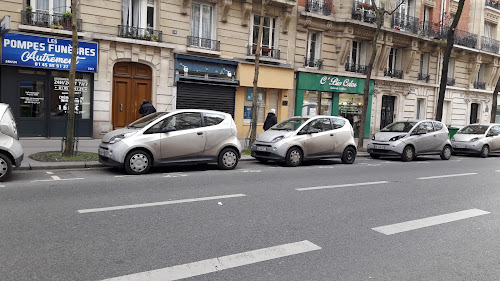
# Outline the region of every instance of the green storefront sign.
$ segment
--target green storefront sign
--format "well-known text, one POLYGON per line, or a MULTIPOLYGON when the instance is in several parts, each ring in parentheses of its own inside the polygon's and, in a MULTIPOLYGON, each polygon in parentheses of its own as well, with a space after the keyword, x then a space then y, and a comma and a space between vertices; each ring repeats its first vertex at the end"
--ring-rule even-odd
MULTIPOLYGON (((339 116, 339 94, 363 94, 365 85, 365 79, 320 74, 300 72, 297 75, 297 85, 295 109, 295 116, 301 116, 304 102, 304 92, 306 91, 333 92, 332 111, 332 116, 339 116)), ((368 108, 366 116, 367 125, 365 128, 365 137, 369 137, 370 130, 371 112, 372 96, 373 94, 374 82, 372 79, 370 82, 368 108)))

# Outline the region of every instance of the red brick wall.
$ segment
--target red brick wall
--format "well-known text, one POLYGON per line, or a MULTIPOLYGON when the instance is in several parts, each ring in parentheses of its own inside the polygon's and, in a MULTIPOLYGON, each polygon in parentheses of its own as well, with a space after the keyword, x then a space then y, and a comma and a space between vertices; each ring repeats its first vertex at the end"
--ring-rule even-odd
POLYGON ((307 0, 299 0, 298 3, 299 6, 301 6, 305 7, 307 2, 307 0))
MULTIPOLYGON (((470 0, 465 0, 465 3, 462 12, 460 20, 458 24, 457 28, 464 31, 468 31, 468 29, 470 18, 470 0)), ((441 0, 436 0, 436 6, 431 9, 430 17, 430 21, 438 24, 441 20, 441 14, 440 16, 441 8, 441 0)), ((455 0, 447 0, 446 7, 445 12, 446 10, 446 16, 449 20, 450 12, 449 14, 451 2, 455 0)), ((423 20, 424 9, 424 5, 422 5, 420 15, 420 20, 423 20)))

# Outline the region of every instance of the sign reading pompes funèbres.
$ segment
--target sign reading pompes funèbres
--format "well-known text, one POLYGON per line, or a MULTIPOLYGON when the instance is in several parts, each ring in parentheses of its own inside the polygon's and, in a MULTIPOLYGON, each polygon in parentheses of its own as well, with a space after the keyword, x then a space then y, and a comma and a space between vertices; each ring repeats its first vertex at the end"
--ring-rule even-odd
MULTIPOLYGON (((37 36, 13 33, 7 33, 2 36, 2 44, 1 63, 5 65, 9 65, 30 67, 63 70, 69 70, 71 63, 72 41, 64 39, 37 36)), ((98 58, 98 44, 91 42, 79 42, 78 46, 76 70, 84 72, 97 72, 98 58)))
MULTIPOLYGON (((362 94, 364 90, 365 83, 365 79, 345 77, 311 73, 300 72, 298 78, 298 89, 305 90, 327 91, 331 92, 354 93, 362 94)), ((373 90, 373 79, 370 84, 370 92, 374 91, 373 90)))

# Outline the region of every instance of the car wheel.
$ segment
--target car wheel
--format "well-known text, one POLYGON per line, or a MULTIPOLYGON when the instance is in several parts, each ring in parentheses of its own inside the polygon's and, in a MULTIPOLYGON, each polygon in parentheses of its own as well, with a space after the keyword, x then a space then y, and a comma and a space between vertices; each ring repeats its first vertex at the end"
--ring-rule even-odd
POLYGON ((443 149, 440 155, 441 159, 444 160, 449 160, 452 154, 452 150, 450 146, 448 145, 446 145, 443 149))
POLYGON ((356 156, 356 152, 354 148, 350 147, 347 147, 344 151, 341 159, 343 164, 352 164, 355 160, 356 156))
POLYGON ((129 153, 126 158, 124 168, 125 166, 125 169, 128 174, 137 175, 147 173, 151 167, 152 163, 151 157, 149 153, 145 151, 141 150, 136 150, 129 153))
POLYGON ((285 161, 287 166, 291 167, 295 167, 300 165, 302 161, 303 155, 302 151, 297 147, 292 147, 287 152, 285 161))
POLYGON ((370 154, 370 157, 373 159, 379 159, 380 157, 380 155, 372 154, 370 154))
POLYGON ((266 164, 269 160, 270 159, 256 158, 257 161, 264 164, 265 162, 266 164))
POLYGON ((5 155, 0 153, 0 181, 4 181, 9 178, 12 171, 12 162, 9 157, 8 157, 5 155))
POLYGON ((480 157, 485 158, 487 158, 489 155, 490 149, 489 151, 489 146, 485 145, 481 148, 480 157))
POLYGON ((237 166, 238 162, 238 153, 232 148, 224 148, 220 153, 218 159, 218 164, 219 168, 225 170, 229 170, 233 169, 237 166))
POLYGON ((406 146, 403 151, 401 158, 403 162, 407 162, 412 161, 415 155, 413 147, 409 146, 406 146))

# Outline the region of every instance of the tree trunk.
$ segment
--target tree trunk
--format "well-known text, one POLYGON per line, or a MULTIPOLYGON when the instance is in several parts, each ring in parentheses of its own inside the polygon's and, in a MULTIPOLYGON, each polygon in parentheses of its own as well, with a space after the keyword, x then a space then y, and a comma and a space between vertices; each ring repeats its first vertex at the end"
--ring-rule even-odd
MULTIPOLYGON (((261 15, 260 19, 259 28, 258 39, 255 52, 255 70, 253 84, 252 107, 252 121, 251 125, 250 146, 256 139, 257 132, 258 104, 258 87, 259 67, 261 47, 261 43, 263 35, 263 29, 265 13, 266 0, 262 0, 261 15)), ((251 45, 250 48, 254 48, 251 45)))
POLYGON ((443 106, 444 100, 447 84, 448 66, 450 58, 454 43, 455 33, 456 26, 457 26, 460 19, 464 4, 465 0, 460 0, 458 6, 453 22, 448 30, 447 37, 447 43, 443 60, 443 64, 441 76, 437 107, 436 112, 435 120, 440 121, 442 120, 443 106))
POLYGON ((366 117, 368 108, 369 98, 370 83, 372 72, 373 67, 375 60, 377 52, 377 40, 380 34, 383 25, 384 19, 384 14, 379 9, 375 9, 377 20, 376 30, 374 36, 372 40, 372 52, 369 63, 366 67, 366 74, 364 90, 363 97, 363 105, 358 136, 358 143, 357 145, 358 149, 363 149, 364 138, 364 134, 366 125, 366 117))
POLYGON ((493 92, 492 99, 492 104, 490 122, 492 123, 496 123, 497 105, 497 101, 498 93, 500 90, 500 79, 499 79, 493 92))
POLYGON ((73 156, 75 152, 74 151, 75 120, 75 87, 76 65, 77 53, 78 49, 77 16, 77 0, 71 0, 72 26, 72 45, 71 64, 69 74, 69 90, 68 111, 67 126, 66 139, 66 143, 64 147, 62 152, 63 156, 73 156))

